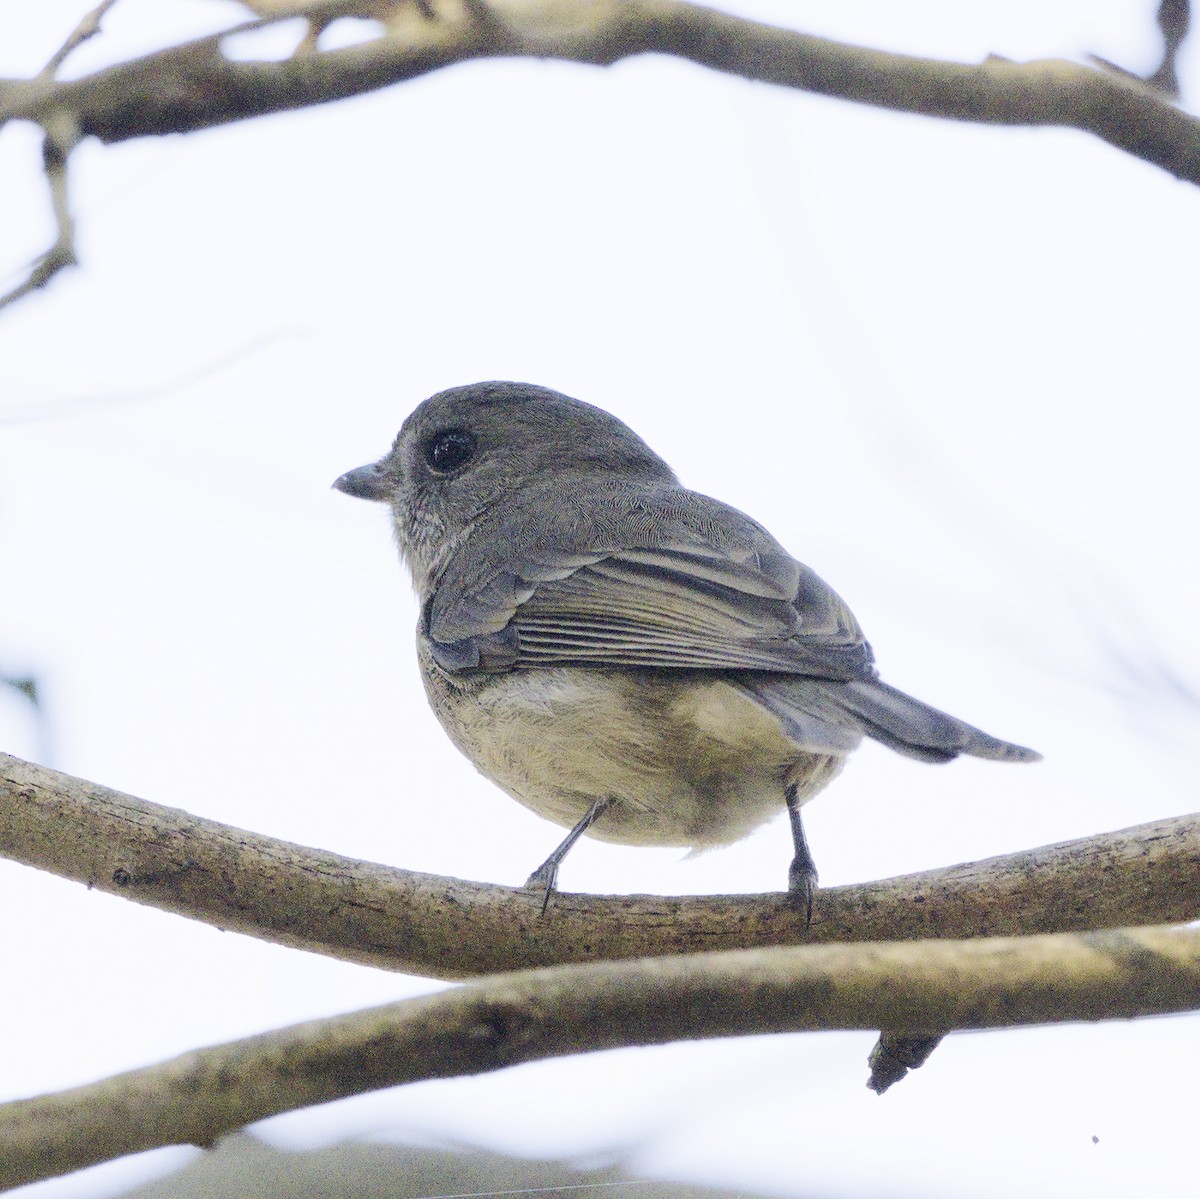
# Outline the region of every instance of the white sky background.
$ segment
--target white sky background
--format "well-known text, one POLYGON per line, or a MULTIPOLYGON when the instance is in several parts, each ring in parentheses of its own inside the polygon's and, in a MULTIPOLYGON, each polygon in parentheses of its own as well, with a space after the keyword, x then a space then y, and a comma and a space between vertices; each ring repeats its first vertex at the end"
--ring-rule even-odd
MULTIPOLYGON (((81 267, 0 317, 0 672, 37 674, 46 688, 54 767, 207 817, 352 856, 494 882, 519 883, 561 836, 473 773, 426 712, 411 650, 415 607, 382 510, 330 491, 334 476, 384 453, 406 412, 435 389, 485 378, 530 379, 604 406, 627 421, 692 485, 749 511, 850 600, 890 682, 1047 755, 1035 768, 966 761, 935 769, 868 744, 806 816, 823 884, 875 879, 1192 811, 1200 762, 1195 360, 1200 191, 1077 132, 957 126, 745 83, 680 63, 645 58, 606 70, 520 61, 463 65, 362 99, 185 137, 81 148, 72 160, 81 267)), ((882 1101, 864 1088, 871 1035, 803 1035, 629 1051, 527 1066, 479 1079, 427 1083, 267 1122, 259 1131, 289 1146, 355 1135, 461 1139, 534 1155, 629 1153, 633 1169, 811 1196, 1170 1196, 1194 1193, 1196 1020, 956 1036, 882 1101)), ((264 945, 2 862, 0 1098, 72 1085, 212 1042, 426 990, 437 985, 264 945)), ((1142 72, 1158 62, 1153 3, 760 3, 736 10, 881 48, 957 58, 1102 55, 1142 72)), ((581 842, 561 873, 565 890, 681 893, 780 890, 791 848, 783 818, 739 846, 701 856, 581 842)), ((51 237, 33 129, 0 133, 0 266, 16 273, 51 237)), ((72 73, 236 20, 234 5, 121 0, 72 73)), ((3 2, 0 75, 35 72, 89 4, 3 2)), ((195 1152, 173 1149, 27 1189, 28 1196, 106 1196, 195 1152)), ((0 745, 31 758, 44 753, 21 701, 0 692, 0 745)), ((1186 102, 1196 103, 1196 36, 1183 63, 1186 102)))

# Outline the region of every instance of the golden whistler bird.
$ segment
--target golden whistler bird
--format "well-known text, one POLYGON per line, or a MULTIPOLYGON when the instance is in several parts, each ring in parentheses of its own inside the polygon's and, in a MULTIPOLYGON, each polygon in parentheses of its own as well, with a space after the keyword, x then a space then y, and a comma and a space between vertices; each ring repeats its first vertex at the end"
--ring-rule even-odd
POLYGON ((344 473, 334 485, 346 494, 391 504, 397 541, 419 597, 418 659, 428 701, 451 739, 482 773, 522 804, 571 832, 528 880, 548 904, 564 855, 581 835, 632 845, 706 847, 736 842, 786 806, 794 843, 788 889, 810 919, 817 874, 804 834, 800 808, 835 777, 864 734, 909 757, 940 763, 963 754, 1002 761, 1037 761, 1037 752, 995 738, 880 681, 869 646, 847 604, 812 571, 791 557, 764 528, 735 508, 684 488, 668 465, 622 422, 600 409, 537 385, 487 381, 440 392, 416 407, 382 460, 344 473))

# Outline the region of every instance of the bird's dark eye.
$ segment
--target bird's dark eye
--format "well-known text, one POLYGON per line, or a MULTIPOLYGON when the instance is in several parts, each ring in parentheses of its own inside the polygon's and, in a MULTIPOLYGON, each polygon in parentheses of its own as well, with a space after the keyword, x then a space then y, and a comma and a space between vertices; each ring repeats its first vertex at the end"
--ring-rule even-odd
POLYGON ((434 435, 427 444, 425 452, 426 461, 430 468, 436 472, 444 474, 452 472, 465 464, 474 454, 476 443, 474 436, 468 432, 461 430, 449 430, 434 435))

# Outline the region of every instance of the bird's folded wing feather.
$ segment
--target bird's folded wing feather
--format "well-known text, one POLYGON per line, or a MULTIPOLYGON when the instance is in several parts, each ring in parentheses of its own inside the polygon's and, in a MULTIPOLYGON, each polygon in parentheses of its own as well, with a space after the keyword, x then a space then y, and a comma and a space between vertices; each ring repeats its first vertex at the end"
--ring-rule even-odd
POLYGON ((573 517, 569 494, 559 497, 554 526, 534 538, 513 527, 480 530, 470 560, 493 559, 466 577, 447 571, 425 613, 434 658, 447 670, 488 670, 569 665, 772 671, 839 679, 871 677, 871 653, 854 618, 842 600, 809 569, 796 562, 754 521, 717 501, 676 487, 611 492, 600 510, 573 517), (494 550, 480 556, 479 540, 486 538, 494 550))

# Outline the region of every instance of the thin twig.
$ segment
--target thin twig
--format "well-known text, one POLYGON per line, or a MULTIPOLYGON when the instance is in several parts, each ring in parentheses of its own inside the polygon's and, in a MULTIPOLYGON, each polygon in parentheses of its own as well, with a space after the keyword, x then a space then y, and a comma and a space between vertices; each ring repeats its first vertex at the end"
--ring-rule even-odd
POLYGON ((972 941, 769 949, 563 967, 486 978, 449 991, 296 1026, 198 1051, 105 1081, 0 1107, 0 1185, 11 1186, 51 1177, 129 1153, 180 1143, 204 1145, 257 1119, 411 1081, 485 1073, 523 1062, 624 1046, 660 1044, 679 1040, 823 1029, 868 1029, 895 1022, 911 1028, 981 1028, 1132 1017, 1200 1008, 1200 931, 1154 928, 1087 934, 972 941))
POLYGON ((116 0, 104 0, 82 18, 68 37, 39 73, 39 78, 51 79, 63 63, 78 47, 100 32, 101 25, 103 18, 116 2, 116 0))
POLYGON ((518 887, 497 886, 396 869, 306 848, 189 815, 0 754, 0 854, 107 892, 259 938, 377 967, 444 979, 533 966, 769 945, 978 936, 1080 930, 1185 920, 1200 916, 1200 816, 1183 817, 1004 857, 875 883, 827 889, 817 893, 811 928, 783 894, 674 897, 556 895, 545 918, 539 916, 540 896, 518 887))
POLYGON ((1164 48, 1162 63, 1148 78, 1149 83, 1170 96, 1177 97, 1180 91, 1177 69, 1177 57, 1190 27, 1190 0, 1161 0, 1156 19, 1163 38, 1164 48))
POLYGON ((207 360, 183 369, 173 376, 138 387, 129 387, 115 392, 94 392, 72 396, 52 397, 23 404, 0 404, 0 426, 48 422, 70 418, 86 413, 173 398, 184 392, 196 383, 210 380, 235 367, 241 366, 265 350, 272 348, 286 339, 306 336, 302 327, 280 327, 214 355, 207 360))
POLYGON ((62 270, 77 264, 74 223, 70 208, 68 186, 68 157, 80 138, 79 129, 72 115, 64 110, 55 112, 46 122, 43 143, 43 169, 50 193, 57 233, 54 243, 35 263, 24 281, 6 294, 0 296, 0 309, 45 286, 62 270))

